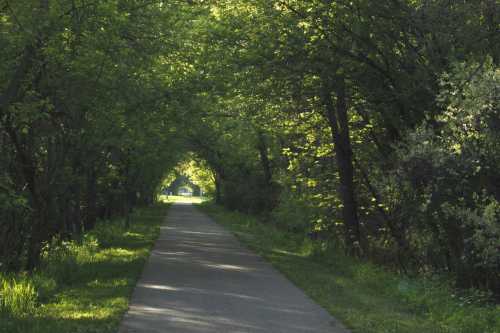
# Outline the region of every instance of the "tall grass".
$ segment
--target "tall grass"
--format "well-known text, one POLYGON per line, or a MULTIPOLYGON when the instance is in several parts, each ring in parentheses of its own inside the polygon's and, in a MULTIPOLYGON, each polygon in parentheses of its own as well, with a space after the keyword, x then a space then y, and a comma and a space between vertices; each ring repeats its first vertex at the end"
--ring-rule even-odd
POLYGON ((303 235, 278 229, 272 222, 263 223, 255 217, 225 210, 209 203, 199 206, 219 223, 231 230, 241 241, 268 260, 311 297, 350 328, 355 333, 500 333, 500 306, 490 302, 487 294, 476 290, 457 290, 445 276, 409 277, 382 268, 371 263, 345 256, 333 246, 307 238, 303 235))
POLYGON ((84 235, 80 241, 63 241, 55 239, 44 247, 41 264, 38 270, 29 275, 21 274, 0 275, 0 333, 18 333, 115 332, 121 317, 128 307, 128 300, 145 263, 151 248, 159 233, 159 227, 164 219, 168 205, 164 204, 139 210, 133 215, 129 229, 123 219, 100 222, 94 230, 84 235))
POLYGON ((10 316, 28 316, 34 313, 38 302, 38 294, 33 283, 28 279, 24 278, 17 280, 13 278, 0 277, 0 313, 10 316))

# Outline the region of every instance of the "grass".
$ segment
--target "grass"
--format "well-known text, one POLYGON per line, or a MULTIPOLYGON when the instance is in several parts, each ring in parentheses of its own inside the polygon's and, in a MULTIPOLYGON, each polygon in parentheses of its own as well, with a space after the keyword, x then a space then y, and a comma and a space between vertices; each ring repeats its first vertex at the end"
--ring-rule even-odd
POLYGON ((472 291, 459 293, 451 287, 450 283, 440 278, 409 278, 380 268, 374 265, 347 257, 334 250, 325 250, 321 245, 302 236, 281 230, 269 223, 265 224, 254 217, 224 210, 225 209, 206 203, 199 206, 219 223, 229 229, 247 246, 265 258, 312 298, 340 320, 355 333, 500 333, 500 306, 482 303, 480 295, 472 291))
POLYGON ((176 203, 180 202, 183 203, 190 203, 199 204, 204 202, 209 199, 205 197, 199 197, 179 196, 171 196, 173 195, 168 196, 164 195, 160 195, 159 200, 160 201, 166 203, 176 203))
POLYGON ((123 220, 106 221, 101 223, 80 242, 55 242, 48 247, 44 255, 42 268, 31 276, 20 274, 8 276, 0 276, 0 333, 98 333, 116 332, 122 317, 128 307, 129 299, 152 247, 159 234, 160 227, 169 205, 163 204, 157 206, 138 210, 133 216, 131 227, 127 229, 123 220))

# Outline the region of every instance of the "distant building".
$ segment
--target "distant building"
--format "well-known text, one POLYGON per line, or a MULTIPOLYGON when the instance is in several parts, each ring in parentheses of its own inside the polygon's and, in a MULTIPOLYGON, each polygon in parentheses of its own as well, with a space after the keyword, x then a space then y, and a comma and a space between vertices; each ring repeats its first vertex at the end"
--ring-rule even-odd
POLYGON ((180 196, 193 196, 193 194, 194 190, 187 186, 185 186, 178 189, 177 194, 180 196))
POLYGON ((200 197, 202 193, 201 188, 190 180, 188 176, 181 175, 175 180, 165 189, 164 188, 163 193, 172 195, 187 196, 191 196, 200 197))

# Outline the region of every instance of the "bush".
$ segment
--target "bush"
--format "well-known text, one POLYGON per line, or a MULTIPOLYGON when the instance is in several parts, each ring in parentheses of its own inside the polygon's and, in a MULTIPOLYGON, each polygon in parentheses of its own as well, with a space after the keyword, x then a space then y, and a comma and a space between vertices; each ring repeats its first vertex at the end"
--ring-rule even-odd
POLYGON ((93 229, 87 237, 93 237, 87 239, 88 245, 92 242, 92 238, 96 243, 98 239, 98 245, 104 248, 109 247, 123 239, 123 233, 127 231, 124 220, 118 220, 114 221, 102 221, 97 224, 94 230, 93 229))
POLYGON ((45 247, 42 259, 42 270, 47 274, 56 278, 58 283, 70 283, 73 274, 78 271, 78 266, 76 257, 74 254, 74 248, 72 242, 61 241, 55 238, 50 244, 45 247))
POLYGON ((500 291, 500 204, 494 198, 482 199, 477 205, 475 209, 453 206, 444 206, 446 212, 453 217, 462 221, 463 227, 466 230, 464 240, 464 250, 461 258, 461 263, 467 273, 464 278, 465 272, 460 272, 465 282, 472 280, 480 284, 481 287, 496 291, 500 291))
POLYGON ((283 226, 292 231, 304 232, 310 227, 314 214, 314 208, 312 207, 302 200, 298 198, 288 191, 284 191, 280 197, 279 205, 272 211, 272 218, 279 226, 283 226))
POLYGON ((407 253, 415 257, 414 261, 420 270, 446 271, 455 273, 458 283, 463 287, 480 287, 500 291, 500 246, 500 205, 493 195, 481 187, 480 181, 482 178, 480 156, 469 149, 460 153, 453 152, 451 147, 447 147, 442 138, 428 129, 420 128, 409 135, 404 144, 400 145, 397 150, 398 162, 390 175, 378 181, 378 187, 388 208, 387 213, 393 221, 391 228, 396 229, 397 233, 391 232, 388 236, 400 235, 408 245, 407 253))
POLYGON ((497 185, 500 175, 498 168, 500 152, 498 129, 499 112, 497 106, 499 95, 500 73, 489 58, 483 64, 455 64, 452 71, 442 76, 441 91, 438 99, 444 109, 436 122, 423 124, 407 133, 405 138, 395 147, 392 165, 386 175, 372 180, 381 196, 391 222, 379 229, 381 234, 375 234, 375 239, 391 239, 396 248, 406 246, 403 261, 412 263, 421 270, 453 272, 460 287, 478 287, 492 290, 500 294, 500 192, 497 185))
POLYGON ((31 282, 38 294, 38 300, 41 302, 45 302, 49 300, 56 292, 58 287, 57 282, 55 278, 51 277, 44 272, 37 272, 31 276, 31 282))
MULTIPOLYGON (((45 247, 42 259, 42 270, 45 275, 56 277, 58 283, 70 283, 81 274, 80 270, 81 264, 90 263, 95 260, 95 255, 99 249, 99 243, 96 237, 92 234, 86 234, 80 243, 73 241, 61 241, 55 237, 52 242, 45 247)), ((119 237, 124 233, 122 232, 113 237, 119 237)))

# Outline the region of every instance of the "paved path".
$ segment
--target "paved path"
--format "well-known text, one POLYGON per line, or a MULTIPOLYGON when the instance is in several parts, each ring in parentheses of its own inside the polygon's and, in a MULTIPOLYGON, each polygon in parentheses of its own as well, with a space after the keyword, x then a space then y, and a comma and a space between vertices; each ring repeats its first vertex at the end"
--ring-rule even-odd
POLYGON ((133 295, 130 308, 123 321, 119 333, 234 333, 238 332, 281 333, 297 333, 314 332, 347 333, 336 320, 260 257, 243 247, 234 236, 189 204, 176 204, 171 208, 165 225, 133 295))

